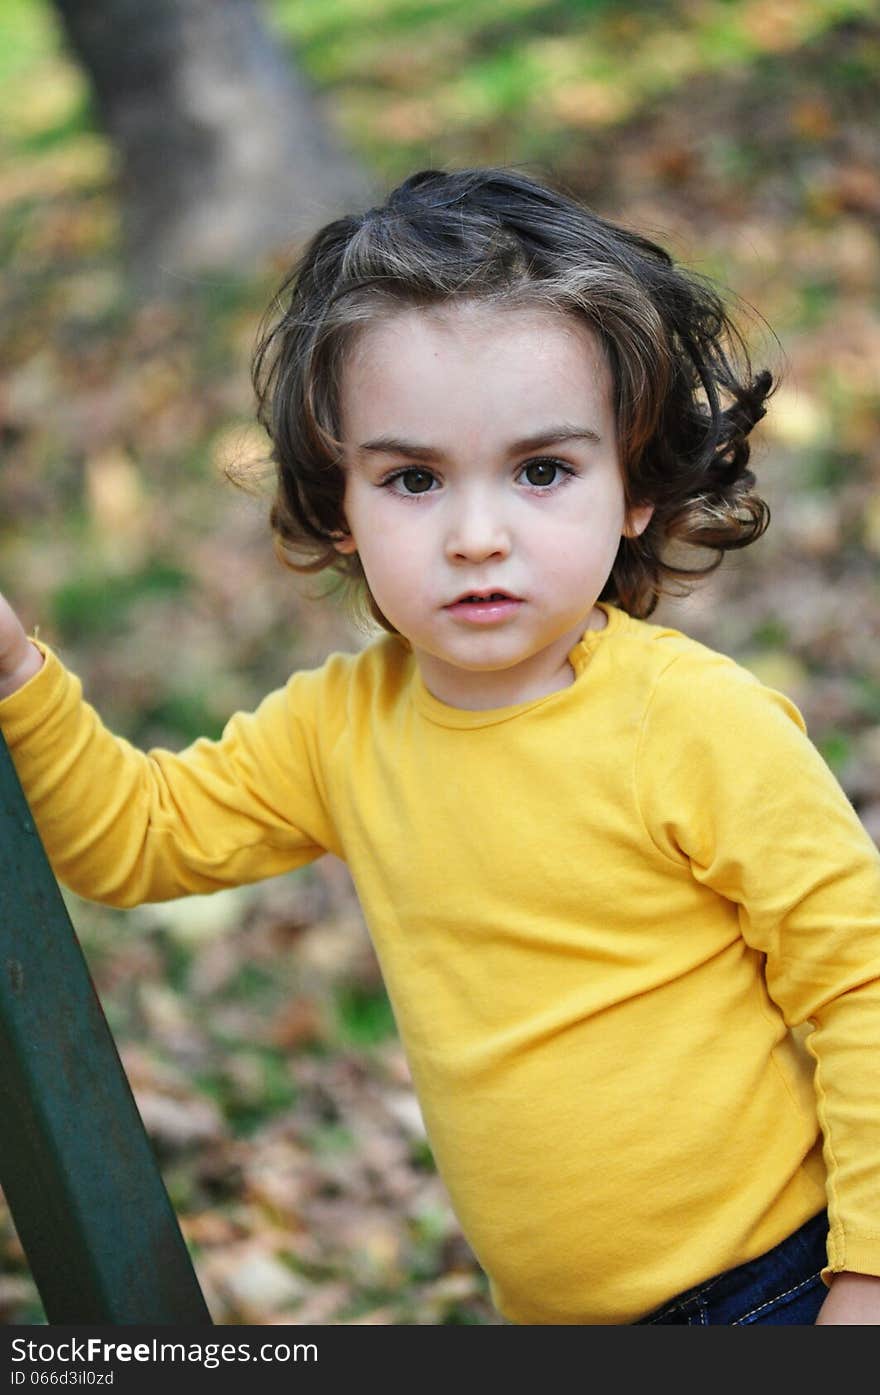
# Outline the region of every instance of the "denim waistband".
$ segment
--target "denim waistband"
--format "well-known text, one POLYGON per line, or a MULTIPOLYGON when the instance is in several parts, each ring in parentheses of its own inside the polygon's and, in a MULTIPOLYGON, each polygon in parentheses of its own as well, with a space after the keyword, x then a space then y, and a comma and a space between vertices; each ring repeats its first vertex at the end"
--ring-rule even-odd
POLYGON ((685 1291, 640 1320, 638 1324, 736 1325, 767 1324, 812 1324, 827 1291, 819 1273, 826 1263, 827 1213, 823 1210, 765 1254, 713 1277, 685 1291))

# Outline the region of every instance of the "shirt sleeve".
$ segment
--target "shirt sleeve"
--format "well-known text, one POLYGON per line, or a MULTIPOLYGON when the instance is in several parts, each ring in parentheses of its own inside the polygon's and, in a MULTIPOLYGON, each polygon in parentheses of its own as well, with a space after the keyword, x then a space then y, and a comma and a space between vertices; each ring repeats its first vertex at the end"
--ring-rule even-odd
POLYGON ((880 1091, 877 1086, 880 1051, 880 854, 829 767, 808 737, 805 721, 795 704, 724 655, 695 659, 679 655, 658 678, 645 716, 636 775, 643 818, 652 841, 667 858, 688 865, 695 879, 737 904, 743 939, 764 954, 767 987, 789 1026, 811 1023, 807 1044, 815 1060, 815 1086, 826 1161, 829 1214, 828 1273, 845 1269, 880 1275, 880 1091))
POLYGON ((108 731, 92 707, 82 699, 81 683, 43 644, 44 666, 16 693, 0 702, 0 724, 53 869, 64 884, 88 899, 124 906, 215 890, 276 875, 306 863, 337 847, 324 794, 316 716, 319 704, 321 670, 296 673, 284 688, 269 695, 254 713, 236 713, 217 742, 201 739, 178 755, 159 748, 145 753, 108 731))

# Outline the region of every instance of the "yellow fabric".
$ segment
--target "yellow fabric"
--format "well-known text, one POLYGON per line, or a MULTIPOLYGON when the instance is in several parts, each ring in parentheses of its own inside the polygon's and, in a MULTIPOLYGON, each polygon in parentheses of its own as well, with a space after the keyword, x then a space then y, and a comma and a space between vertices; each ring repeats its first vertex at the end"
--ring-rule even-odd
POLYGON ((56 871, 79 894, 122 905, 209 890, 282 872, 331 850, 348 861, 380 959, 436 1157, 466 1235, 489 1274, 500 1311, 518 1323, 630 1323, 682 1290, 771 1248, 824 1205, 830 1206, 829 1271, 850 1267, 880 1275, 880 1098, 877 1087, 880 992, 880 856, 789 701, 730 660, 680 633, 606 607, 608 627, 587 632, 571 654, 576 680, 563 691, 513 707, 479 712, 450 708, 427 692, 405 643, 386 635, 355 655, 333 654, 321 669, 298 673, 252 715, 235 715, 218 744, 199 741, 183 754, 143 753, 107 734, 56 657, 0 710, 0 718, 56 871), (808 1041, 814 1061, 788 1027, 814 1022, 808 1041))

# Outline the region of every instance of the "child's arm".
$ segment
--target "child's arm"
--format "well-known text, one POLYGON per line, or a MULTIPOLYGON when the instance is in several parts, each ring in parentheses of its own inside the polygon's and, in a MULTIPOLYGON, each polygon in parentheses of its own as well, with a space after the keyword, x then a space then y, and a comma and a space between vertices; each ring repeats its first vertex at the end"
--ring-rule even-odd
POLYGON ((816 1319, 816 1325, 880 1325, 880 1278, 859 1273, 841 1272, 832 1277, 830 1291, 816 1319))
MULTIPOLYGON (((827 1278, 835 1285, 824 1322, 851 1308, 857 1288, 852 1276, 880 1276, 880 1093, 877 1089, 877 1061, 880 1050, 880 854, 826 763, 807 736, 802 718, 795 705, 719 655, 675 658, 659 678, 645 719, 637 777, 645 826, 658 849, 685 872, 737 905, 740 930, 746 944, 761 953, 766 988, 789 1027, 811 1022, 807 1046, 815 1061, 815 1090, 826 1164, 829 1230, 827 1278)), ((876 1302, 877 1281, 858 1284, 859 1302, 876 1302)))
POLYGON ((85 897, 122 906, 217 889, 278 874, 336 849, 336 839, 323 796, 315 707, 319 699, 319 673, 297 673, 284 690, 269 695, 254 714, 235 714, 218 742, 199 741, 178 756, 161 749, 145 754, 108 731, 82 697, 80 685, 51 652, 31 644, 6 604, 0 614, 0 692, 0 723, 55 872, 64 883, 85 897))

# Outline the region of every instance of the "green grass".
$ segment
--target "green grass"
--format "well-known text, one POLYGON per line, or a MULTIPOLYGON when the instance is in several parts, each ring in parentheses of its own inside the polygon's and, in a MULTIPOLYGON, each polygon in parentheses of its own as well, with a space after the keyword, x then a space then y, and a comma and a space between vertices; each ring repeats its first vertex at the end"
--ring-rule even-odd
POLYGON ((235 1134, 246 1137, 253 1133, 275 1115, 291 1109, 297 1100, 297 1088, 290 1075, 289 1053, 263 1048, 245 1051, 237 1049, 236 1060, 247 1068, 236 1072, 221 1069, 200 1074, 195 1079, 196 1086, 214 1100, 235 1134))
POLYGON ((752 642, 755 648, 762 650, 773 651, 784 649, 788 646, 790 639, 788 627, 780 617, 774 617, 765 620, 754 628, 752 635, 752 642))
POLYGON ((217 740, 225 726, 226 716, 216 713, 209 697, 201 688, 191 687, 185 690, 173 689, 166 690, 158 701, 140 708, 132 732, 132 738, 136 743, 148 738, 156 730, 173 733, 176 741, 188 744, 202 736, 217 740))
MULTIPOLYGON (((380 88, 426 94, 419 78, 426 67, 436 82, 451 78, 461 92, 480 92, 480 108, 498 117, 516 95, 534 112, 545 106, 559 80, 584 77, 606 80, 627 93, 628 108, 687 84, 697 75, 732 69, 820 37, 831 25, 872 15, 871 0, 807 0, 762 23, 754 8, 734 0, 709 0, 684 7, 678 0, 646 0, 623 7, 609 0, 421 0, 275 0, 270 9, 277 27, 315 78, 350 89, 380 88)), ((858 58, 849 64, 858 77, 858 58)))
POLYGON ((852 740, 848 733, 841 730, 828 730, 816 743, 817 747, 834 774, 839 778, 843 769, 851 757, 853 748, 852 740))
POLYGON ((0 12, 0 85, 26 73, 59 44, 58 29, 51 6, 41 0, 4 0, 0 12))
POLYGON ((67 639, 79 639, 113 635, 127 626, 133 606, 139 601, 156 597, 182 596, 189 584, 189 578, 180 568, 160 560, 153 561, 129 575, 109 575, 88 571, 63 583, 55 592, 51 601, 51 615, 53 622, 67 639))
POLYGON ((345 986, 338 991, 335 1002, 338 1038, 346 1046, 368 1046, 377 1044, 396 1035, 396 1027, 390 1003, 383 988, 363 989, 357 986, 345 986))

